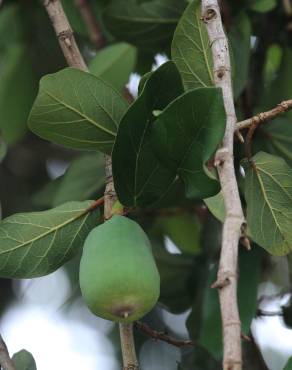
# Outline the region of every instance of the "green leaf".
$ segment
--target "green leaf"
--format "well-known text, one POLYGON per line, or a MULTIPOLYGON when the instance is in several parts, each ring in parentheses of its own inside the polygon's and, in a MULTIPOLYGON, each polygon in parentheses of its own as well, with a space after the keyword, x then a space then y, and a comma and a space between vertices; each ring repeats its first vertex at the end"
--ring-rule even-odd
POLYGON ((63 203, 74 200, 83 201, 95 195, 105 184, 104 157, 99 153, 92 153, 80 157, 73 161, 65 173, 62 177, 54 198, 53 206, 57 206, 63 203))
POLYGON ((145 85, 149 78, 152 74, 153 72, 151 71, 149 72, 148 72, 142 76, 139 82, 138 89, 138 95, 141 95, 141 91, 142 92, 145 85))
POLYGON ((200 250, 200 226, 198 218, 194 215, 190 214, 181 214, 177 215, 160 217, 158 222, 161 229, 164 234, 169 237, 178 248, 184 253, 193 254, 197 254, 200 250))
POLYGON ((285 159, 289 166, 292 167, 292 131, 291 118, 287 117, 280 117, 264 125, 259 133, 256 138, 256 145, 267 152, 271 154, 277 155, 285 159))
POLYGON ((197 87, 206 87, 214 85, 213 78, 213 67, 212 54, 209 42, 209 39, 205 25, 201 18, 201 5, 199 0, 195 0, 190 4, 189 4, 179 22, 175 31, 172 43, 172 58, 176 64, 181 74, 186 91, 197 87))
POLYGON ((266 59, 264 69, 264 80, 266 85, 269 85, 272 80, 274 80, 278 70, 280 68, 280 64, 282 59, 282 49, 280 45, 276 43, 274 43, 269 46, 266 53, 266 59))
MULTIPOLYGON (((60 176, 44 185, 42 188, 32 195, 32 204, 37 207, 38 210, 44 210, 53 206, 53 203, 58 190, 59 186, 62 182, 63 176, 60 176)), ((78 200, 80 199, 76 199, 74 200, 78 200)))
POLYGON ((258 12, 262 13, 267 12, 273 9, 277 5, 277 1, 275 0, 253 0, 250 6, 251 9, 258 12))
POLYGON ((135 0, 113 0, 106 9, 103 18, 105 25, 108 30, 116 39, 126 41, 144 49, 150 49, 155 48, 160 50, 168 46, 177 23, 186 5, 186 1, 168 0, 156 0, 139 2, 135 0))
POLYGON ((121 121, 118 132, 112 155, 113 174, 114 178, 115 186, 120 201, 123 205, 131 207, 150 205, 162 198, 167 192, 174 180, 172 173, 159 164, 155 156, 151 145, 150 134, 152 124, 156 117, 152 114, 154 110, 162 110, 183 91, 180 76, 173 62, 167 62, 155 71, 148 79, 141 94, 138 98, 130 107, 121 121))
POLYGON ((0 109, 1 113, 0 120, 0 127, 3 137, 7 143, 14 143, 23 137, 27 129, 27 118, 36 94, 36 83, 33 75, 32 66, 30 65, 28 51, 21 45, 17 45, 13 44, 4 51, 0 63, 0 109))
POLYGON ((40 89, 29 118, 29 127, 34 133, 43 138, 64 146, 78 149, 97 150, 110 154, 115 139, 116 133, 120 120, 128 106, 125 100, 109 85, 97 77, 85 72, 72 68, 67 68, 57 73, 43 77, 40 83, 40 89))
MULTIPOLYGON (((292 59, 292 49, 287 47, 283 49, 283 52, 279 70, 275 74, 275 78, 265 91, 261 104, 263 109, 270 109, 275 107, 280 102, 284 100, 290 99, 292 95, 292 87, 290 82, 292 78, 292 71, 291 67, 292 59)), ((284 116, 291 118, 292 114, 291 112, 287 112, 284 116)))
POLYGON ((193 261, 190 256, 176 255, 168 253, 163 247, 154 244, 153 251, 161 279, 160 294, 159 302, 163 304, 170 311, 174 313, 179 313, 183 312, 191 306, 193 297, 192 296, 190 287, 192 286, 191 281, 192 274, 194 270, 193 261))
POLYGON ((204 199, 204 201, 207 206, 209 210, 213 215, 215 217, 219 220, 219 221, 224 222, 226 214, 226 213, 222 191, 219 192, 219 193, 212 197, 211 197, 204 199))
POLYGON ((0 237, 1 241, 0 250, 0 276, 8 278, 31 278, 45 275, 54 271, 75 255, 82 248, 84 240, 91 229, 98 223, 99 213, 98 209, 91 212, 87 209, 94 203, 91 201, 83 202, 70 202, 56 208, 47 211, 15 214, 5 219, 0 222, 0 237))
POLYGON ((242 332, 247 335, 250 333, 250 327, 253 319, 256 315, 257 306, 258 306, 257 298, 258 286, 261 280, 262 268, 262 260, 264 255, 264 251, 256 245, 254 243, 250 252, 244 248, 240 248, 239 259, 239 270, 238 293, 238 299, 239 309, 241 321, 242 332))
MULTIPOLYGON (((217 290, 211 288, 211 284, 216 281, 217 271, 218 266, 214 266, 212 269, 206 284, 203 299, 201 311, 202 316, 200 319, 201 325, 200 329, 200 333, 198 339, 199 344, 206 348, 214 357, 214 358, 219 359, 222 355, 222 334, 220 310, 218 292, 217 290)), ((192 321, 199 319, 195 317, 192 312, 188 319, 188 326, 191 331, 193 325, 192 321)))
POLYGON ((21 19, 21 10, 18 4, 10 4, 6 3, 5 6, 1 8, 0 19, 0 47, 5 46, 10 48, 13 43, 21 44, 23 41, 23 31, 21 19))
POLYGON ((292 370, 292 358, 290 358, 287 363, 284 369, 282 370, 292 370))
POLYGON ((99 51, 96 55, 91 61, 89 66, 90 72, 94 75, 99 77, 104 80, 108 82, 118 90, 121 91, 125 86, 129 79, 129 77, 135 66, 137 54, 136 48, 126 43, 116 43, 118 44, 111 45, 99 51))
POLYGON ((176 99, 160 114, 154 125, 152 138, 156 153, 158 157, 165 166, 171 170, 174 175, 178 174, 184 182, 187 196, 201 199, 215 195, 220 189, 219 182, 209 177, 206 173, 204 166, 207 161, 215 151, 223 137, 225 129, 225 122, 226 118, 221 89, 215 88, 199 88, 187 92, 176 99))
POLYGON ((234 61, 233 86, 234 96, 236 100, 246 85, 248 76, 249 69, 249 65, 251 46, 251 24, 248 16, 244 11, 234 18, 229 34, 228 34, 231 45, 234 61))
POLYGON ((273 255, 285 255, 291 252, 292 238, 292 230, 291 226, 292 220, 292 216, 291 212, 292 206, 292 171, 285 161, 281 158, 263 152, 259 152, 253 157, 246 174, 245 185, 245 196, 247 204, 247 222, 249 231, 253 240, 273 255))
POLYGON ((15 364, 16 370, 37 370, 36 364, 34 359, 31 353, 25 350, 21 350, 13 355, 12 359, 14 364, 15 364))

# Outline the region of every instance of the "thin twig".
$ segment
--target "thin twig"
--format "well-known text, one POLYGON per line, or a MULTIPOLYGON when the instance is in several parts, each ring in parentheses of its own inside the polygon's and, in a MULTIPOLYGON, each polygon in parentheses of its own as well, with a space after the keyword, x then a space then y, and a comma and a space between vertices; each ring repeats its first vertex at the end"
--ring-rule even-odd
POLYGON ((86 210, 86 213, 94 210, 100 206, 102 206, 104 203, 104 197, 102 197, 98 199, 86 210))
POLYGON ((81 15, 83 19, 89 34, 90 39, 94 46, 98 49, 102 48, 105 44, 105 40, 98 24, 97 23, 88 0, 75 0, 76 7, 78 8, 81 15))
POLYGON ((0 361, 1 369, 4 370, 16 370, 16 368, 11 358, 10 358, 8 350, 6 344, 3 339, 1 335, 0 336, 0 361))
MULTIPOLYGON (((70 25, 62 6, 60 0, 43 0, 44 5, 52 22, 56 34, 63 52, 65 58, 66 58, 68 65, 85 71, 89 71, 80 52, 76 42, 70 25)), ((133 332, 132 325, 120 324, 120 332, 124 366, 124 370, 137 370, 138 368, 133 337, 133 332), (133 367, 134 364, 137 367, 133 367)), ((111 157, 106 154, 105 159, 106 186, 103 200, 104 204, 104 217, 107 221, 112 215, 112 207, 117 198, 114 187, 112 172, 111 157)))
POLYGON ((227 117, 225 133, 222 146, 216 153, 215 158, 215 163, 217 167, 225 205, 226 212, 226 216, 223 227, 222 244, 218 275, 216 285, 219 289, 219 296, 223 330, 223 342, 224 346, 223 367, 224 370, 242 370, 241 333, 241 326, 238 309, 237 298, 237 275, 238 253, 238 244, 241 233, 241 227, 244 222, 244 218, 238 188, 234 167, 233 152, 233 145, 236 117, 232 88, 230 59, 227 39, 223 29, 222 22, 217 0, 202 0, 202 18, 206 25, 213 56, 214 72, 214 78, 216 86, 222 88, 225 109, 227 117))
POLYGON ((252 142, 254 134, 257 128, 261 122, 262 121, 259 121, 255 122, 250 126, 246 137, 245 146, 245 151, 247 159, 251 162, 252 152, 252 142))
POLYGON ((190 340, 180 340, 168 335, 168 334, 151 329, 148 325, 142 322, 138 321, 134 323, 134 327, 155 340, 160 340, 170 344, 179 348, 181 347, 188 346, 194 346, 194 342, 190 340))
POLYGON ((237 123, 236 126, 236 130, 239 130, 247 128, 254 125, 258 125, 260 124, 276 118, 280 115, 292 109, 292 99, 290 100, 284 101, 280 103, 274 108, 268 111, 260 113, 259 114, 252 117, 243 121, 237 123))

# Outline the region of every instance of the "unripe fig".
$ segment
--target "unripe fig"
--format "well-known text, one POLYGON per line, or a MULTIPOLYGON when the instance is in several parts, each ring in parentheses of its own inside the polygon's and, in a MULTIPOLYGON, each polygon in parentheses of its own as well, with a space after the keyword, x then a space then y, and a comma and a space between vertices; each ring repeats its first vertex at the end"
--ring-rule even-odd
POLYGON ((151 247, 148 237, 137 223, 123 216, 114 215, 110 220, 95 228, 90 232, 85 242, 80 265, 80 286, 83 297, 90 310, 96 315, 109 320, 128 323, 139 319, 152 309, 159 297, 160 285, 160 277, 152 254, 151 247))

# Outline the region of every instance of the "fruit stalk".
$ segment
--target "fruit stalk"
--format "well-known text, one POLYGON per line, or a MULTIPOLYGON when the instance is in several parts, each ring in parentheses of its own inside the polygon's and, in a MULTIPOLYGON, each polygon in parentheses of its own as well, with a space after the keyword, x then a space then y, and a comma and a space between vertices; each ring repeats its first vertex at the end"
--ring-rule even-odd
POLYGON ((124 369, 122 370, 139 370, 139 366, 136 355, 134 345, 133 328, 133 324, 129 324, 121 323, 119 324, 121 343, 122 351, 123 355, 123 359, 127 358, 127 362, 124 361, 124 369))

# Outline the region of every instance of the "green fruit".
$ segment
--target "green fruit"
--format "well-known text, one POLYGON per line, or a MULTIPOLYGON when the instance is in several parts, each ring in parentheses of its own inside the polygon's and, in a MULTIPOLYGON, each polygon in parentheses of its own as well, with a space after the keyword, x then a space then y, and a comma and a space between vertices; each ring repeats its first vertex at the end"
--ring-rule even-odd
POLYGON ((123 216, 115 215, 108 221, 92 230, 86 239, 80 265, 80 287, 85 302, 93 313, 105 319, 121 322, 132 322, 140 318, 150 311, 158 300, 160 288, 160 277, 152 254, 151 247, 148 237, 137 223, 123 216))

